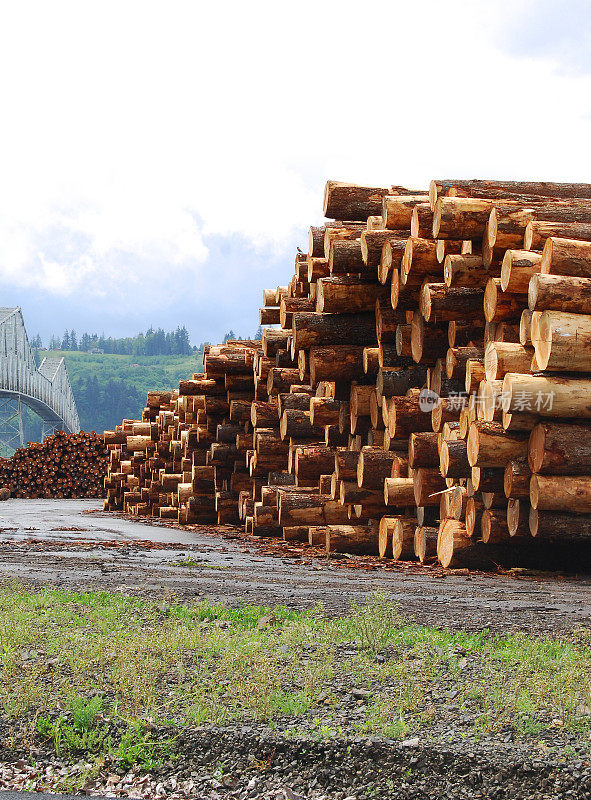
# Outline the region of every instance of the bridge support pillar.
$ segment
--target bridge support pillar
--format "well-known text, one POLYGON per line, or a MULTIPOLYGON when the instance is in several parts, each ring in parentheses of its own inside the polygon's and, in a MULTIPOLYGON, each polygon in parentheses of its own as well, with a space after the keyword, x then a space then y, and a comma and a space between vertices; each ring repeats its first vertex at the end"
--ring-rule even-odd
POLYGON ((21 399, 19 397, 12 397, 0 396, 0 452, 2 456, 9 456, 18 448, 24 446, 23 418, 21 399))
POLYGON ((53 424, 49 422, 43 421, 41 441, 45 441, 45 439, 54 434, 56 431, 63 430, 63 426, 61 423, 57 424, 53 424))

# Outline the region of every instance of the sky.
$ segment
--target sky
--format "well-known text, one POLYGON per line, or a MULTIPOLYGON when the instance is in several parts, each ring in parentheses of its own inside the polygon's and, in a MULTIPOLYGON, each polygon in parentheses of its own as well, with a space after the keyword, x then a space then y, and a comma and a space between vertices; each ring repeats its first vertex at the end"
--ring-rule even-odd
POLYGON ((255 333, 263 288, 286 283, 292 273, 296 245, 306 250, 308 226, 322 221, 322 192, 326 179, 420 187, 436 176, 591 181, 591 3, 585 0, 438 0, 351 2, 190 2, 21 0, 0 5, 0 306, 21 305, 30 335, 60 333, 66 328, 122 336, 153 326, 187 325, 193 342, 219 341, 229 329, 245 337, 255 333))

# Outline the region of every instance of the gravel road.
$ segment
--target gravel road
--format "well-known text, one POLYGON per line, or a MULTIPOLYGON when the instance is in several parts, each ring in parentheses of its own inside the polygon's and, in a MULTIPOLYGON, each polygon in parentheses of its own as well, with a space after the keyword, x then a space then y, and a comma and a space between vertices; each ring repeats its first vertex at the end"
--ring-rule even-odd
POLYGON ((375 559, 330 559, 307 548, 290 548, 279 542, 245 540, 234 528, 224 528, 221 535, 207 528, 188 530, 130 521, 100 511, 96 500, 20 500, 12 499, 0 505, 0 579, 16 579, 35 586, 52 585, 75 590, 103 589, 147 595, 173 593, 185 599, 205 599, 232 605, 240 601, 267 605, 282 604, 302 610, 322 601, 329 613, 345 613, 351 599, 362 601, 371 591, 382 590, 398 601, 405 617, 418 623, 469 629, 551 631, 591 623, 591 577, 516 572, 507 575, 445 571, 438 568, 380 562, 375 559), (191 566, 178 565, 190 558, 191 566))

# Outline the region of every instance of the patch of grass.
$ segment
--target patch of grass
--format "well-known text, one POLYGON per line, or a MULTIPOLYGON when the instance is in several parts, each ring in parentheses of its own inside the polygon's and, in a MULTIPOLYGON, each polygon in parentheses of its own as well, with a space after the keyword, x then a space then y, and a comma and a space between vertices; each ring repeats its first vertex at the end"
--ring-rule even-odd
POLYGON ((204 568, 222 570, 228 568, 223 565, 215 565, 199 559, 194 559, 191 555, 172 563, 173 566, 192 567, 202 567, 204 568))
POLYGON ((0 590, 0 709, 20 735, 49 740, 57 753, 107 757, 126 767, 137 764, 148 769, 173 751, 173 736, 185 726, 204 723, 221 724, 243 719, 268 721, 293 717, 292 731, 323 738, 341 735, 349 701, 363 707, 347 731, 399 738, 430 730, 441 713, 468 716, 473 733, 512 730, 516 736, 541 736, 548 728, 569 730, 589 742, 591 695, 591 637, 587 631, 564 637, 531 638, 523 634, 504 636, 443 631, 404 623, 396 606, 380 594, 340 618, 327 618, 320 607, 305 613, 244 604, 232 609, 209 603, 160 603, 102 592, 75 593, 48 589, 38 592, 15 587, 0 590), (354 687, 367 689, 366 701, 346 700, 347 691, 354 687))

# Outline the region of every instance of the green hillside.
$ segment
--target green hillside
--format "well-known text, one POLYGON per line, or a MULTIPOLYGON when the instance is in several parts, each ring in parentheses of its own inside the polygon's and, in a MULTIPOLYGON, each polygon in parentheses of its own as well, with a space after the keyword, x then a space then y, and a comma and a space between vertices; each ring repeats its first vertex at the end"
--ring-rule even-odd
POLYGON ((178 381, 202 370, 202 356, 196 353, 187 356, 173 355, 141 356, 87 353, 86 351, 40 351, 39 356, 64 357, 83 429, 101 431, 112 428, 124 418, 139 418, 149 390, 178 388, 178 381))

